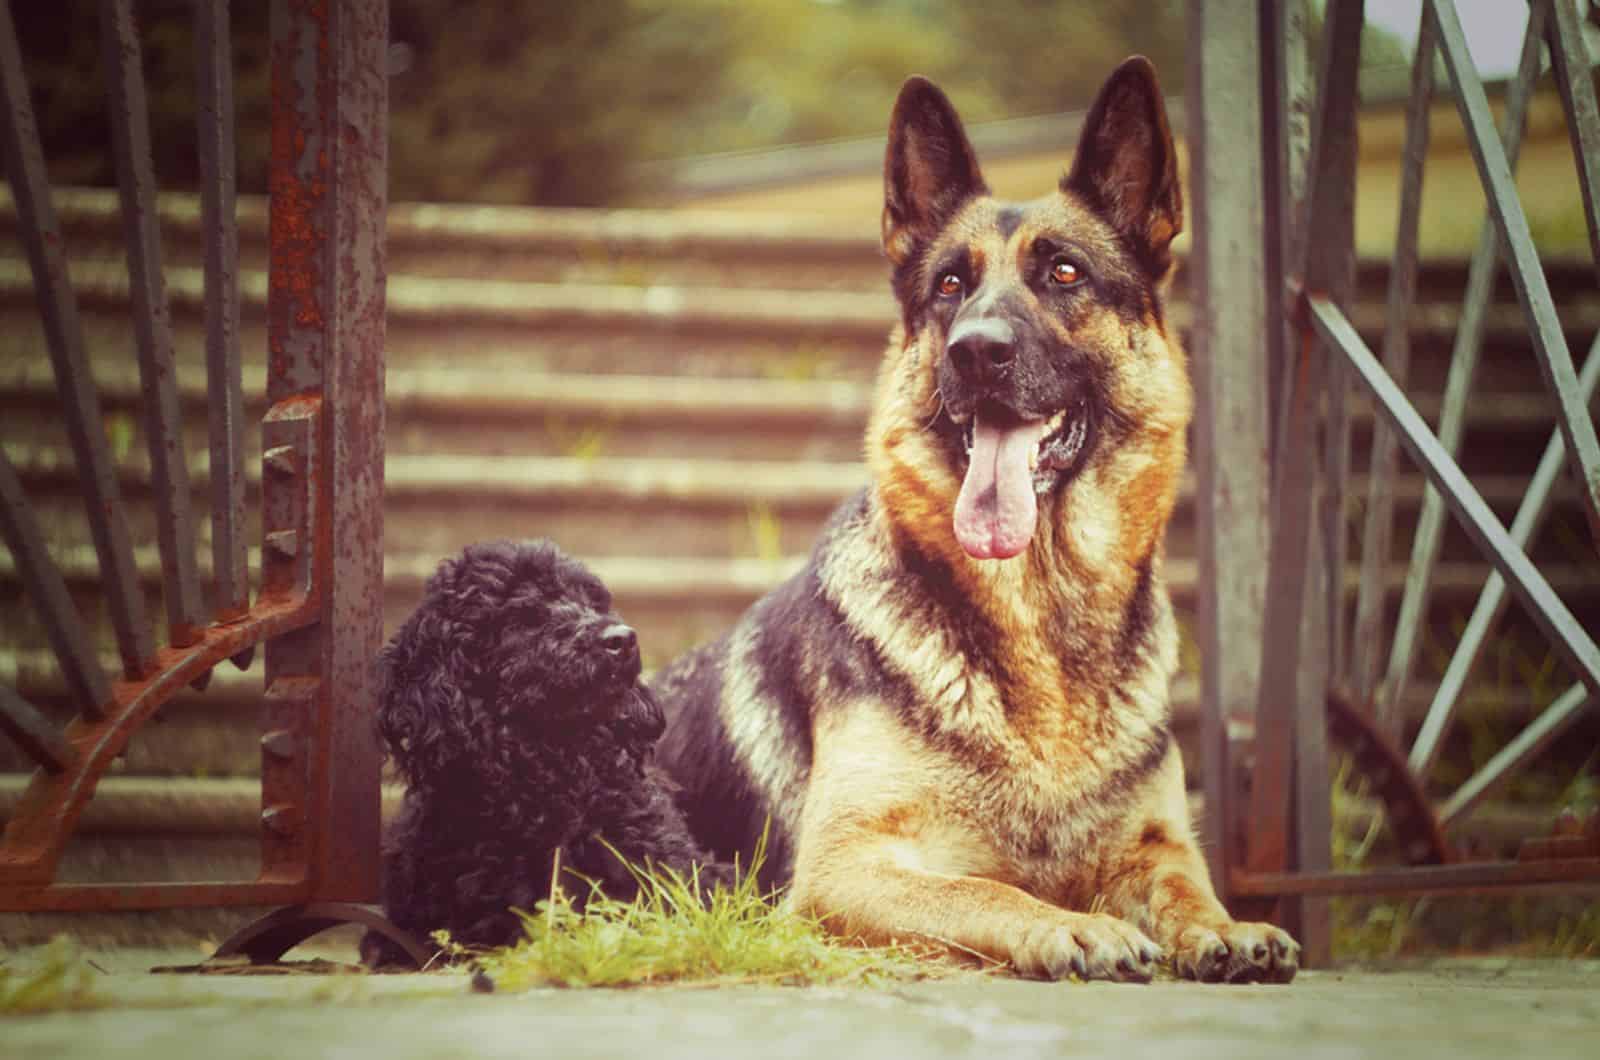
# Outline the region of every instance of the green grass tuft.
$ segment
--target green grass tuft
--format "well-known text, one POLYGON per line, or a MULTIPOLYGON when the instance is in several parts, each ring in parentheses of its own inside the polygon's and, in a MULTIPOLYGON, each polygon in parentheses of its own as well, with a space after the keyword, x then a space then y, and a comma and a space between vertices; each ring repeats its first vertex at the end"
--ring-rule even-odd
POLYGON ((640 884, 640 894, 628 903, 607 898, 592 889, 581 908, 563 886, 531 913, 520 911, 527 937, 510 947, 474 954, 443 941, 456 957, 472 956, 500 989, 516 991, 540 986, 605 987, 676 985, 874 983, 927 978, 953 972, 958 966, 910 946, 864 947, 836 938, 814 919, 800 915, 774 895, 761 892, 757 878, 760 850, 754 866, 741 874, 734 888, 707 893, 696 876, 685 876, 668 869, 630 867, 640 884))
POLYGON ((37 953, 37 960, 31 959, 26 967, 13 967, 0 957, 0 1016, 98 1008, 103 1003, 92 987, 92 969, 75 944, 65 936, 59 936, 37 953))

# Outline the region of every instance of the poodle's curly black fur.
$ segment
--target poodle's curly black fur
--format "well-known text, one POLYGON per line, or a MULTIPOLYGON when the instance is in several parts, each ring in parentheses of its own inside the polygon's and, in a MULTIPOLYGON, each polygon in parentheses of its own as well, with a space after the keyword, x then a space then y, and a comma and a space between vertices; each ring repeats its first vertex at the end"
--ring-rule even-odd
MULTIPOLYGON (((424 600, 380 654, 380 702, 376 719, 383 744, 407 787, 402 809, 384 839, 384 907, 392 922, 422 938, 444 928, 456 942, 477 948, 509 944, 522 935, 513 907, 529 910, 549 895, 555 863, 597 883, 608 896, 626 899, 636 892, 637 882, 608 846, 634 863, 667 866, 686 873, 696 864, 705 887, 731 882, 731 867, 717 863, 691 837, 664 777, 647 764, 665 721, 660 707, 639 679, 641 663, 635 635, 612 610, 611 596, 600 580, 549 542, 476 544, 441 564, 427 584, 424 600)), ((361 947, 368 964, 400 963, 404 958, 394 944, 370 932, 361 947)), ((568 877, 563 888, 581 902, 588 886, 568 877)))

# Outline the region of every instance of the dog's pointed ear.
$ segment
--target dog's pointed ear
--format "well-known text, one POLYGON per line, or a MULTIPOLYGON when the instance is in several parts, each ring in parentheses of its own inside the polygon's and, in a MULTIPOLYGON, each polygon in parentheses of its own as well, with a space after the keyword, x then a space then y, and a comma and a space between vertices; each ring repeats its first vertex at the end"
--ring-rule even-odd
POLYGON ((885 202, 882 219, 882 242, 887 257, 897 266, 911 258, 919 242, 932 236, 968 198, 989 193, 957 112, 942 91, 925 78, 913 76, 901 88, 891 118, 884 167, 885 202))
POLYGON ((1062 180, 1061 190, 1081 196, 1104 215, 1154 275, 1164 275, 1171 263, 1170 243, 1182 229, 1182 194, 1175 149, 1154 67, 1143 55, 1126 59, 1104 83, 1085 120, 1071 170, 1062 180))

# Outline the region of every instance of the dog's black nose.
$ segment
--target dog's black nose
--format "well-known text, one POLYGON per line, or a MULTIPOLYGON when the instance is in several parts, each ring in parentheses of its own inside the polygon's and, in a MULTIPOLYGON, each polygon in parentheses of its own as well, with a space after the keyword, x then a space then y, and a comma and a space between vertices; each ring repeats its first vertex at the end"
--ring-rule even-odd
POLYGON ((1005 320, 995 317, 983 317, 958 322, 952 329, 947 344, 947 352, 955 369, 961 378, 969 383, 977 384, 990 382, 1000 377, 1012 362, 1016 352, 1016 339, 1012 328, 1005 320))
POLYGON ((637 650, 637 639, 634 629, 617 622, 605 628, 600 635, 600 642, 603 649, 611 655, 621 657, 634 654, 637 650))

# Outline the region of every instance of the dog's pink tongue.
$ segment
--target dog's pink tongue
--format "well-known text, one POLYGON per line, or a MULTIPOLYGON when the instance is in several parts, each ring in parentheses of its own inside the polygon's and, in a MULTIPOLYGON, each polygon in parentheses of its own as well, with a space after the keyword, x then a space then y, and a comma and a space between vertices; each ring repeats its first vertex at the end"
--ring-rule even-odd
POLYGON ((956 504, 953 523, 956 537, 970 557, 982 559, 1006 559, 1025 550, 1036 528, 1037 508, 1029 459, 1045 429, 1043 421, 1003 427, 985 422, 980 416, 975 423, 974 439, 967 471, 956 504))

